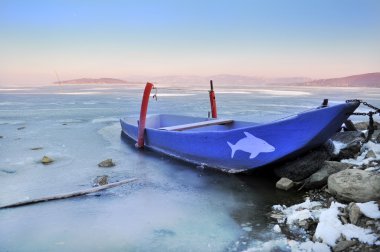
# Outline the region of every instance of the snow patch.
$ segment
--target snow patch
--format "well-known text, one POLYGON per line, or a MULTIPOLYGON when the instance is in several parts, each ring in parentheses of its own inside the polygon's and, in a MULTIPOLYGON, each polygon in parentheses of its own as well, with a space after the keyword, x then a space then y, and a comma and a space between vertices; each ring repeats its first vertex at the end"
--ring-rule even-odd
POLYGON ((343 225, 339 219, 338 215, 341 213, 339 209, 347 206, 337 202, 333 202, 329 209, 324 210, 321 214, 319 220, 315 233, 315 237, 322 240, 322 241, 331 246, 334 246, 341 235, 345 236, 346 240, 350 240, 356 238, 360 241, 372 245, 377 239, 376 235, 374 235, 370 229, 365 229, 351 224, 347 224, 343 225))
POLYGON ((370 218, 377 219, 379 219, 380 217, 380 213, 378 204, 374 201, 368 201, 370 202, 362 203, 357 203, 355 204, 359 207, 361 212, 366 216, 370 218))
POLYGON ((273 228, 274 232, 279 233, 281 232, 281 229, 279 225, 277 223, 273 228))
POLYGON ((329 252, 331 251, 329 246, 323 243, 308 241, 302 243, 296 244, 296 247, 292 247, 292 251, 302 251, 319 252, 329 252))
POLYGON ((282 210, 282 211, 286 216, 288 223, 291 224, 295 223, 296 221, 303 220, 310 218, 313 219, 317 219, 320 213, 320 211, 318 210, 314 210, 312 209, 321 206, 321 203, 314 201, 310 201, 310 199, 306 198, 305 202, 291 206, 287 208, 282 210))
POLYGON ((345 159, 341 160, 342 163, 346 163, 351 164, 358 166, 366 165, 370 162, 377 159, 378 158, 365 158, 369 150, 375 151, 374 152, 377 157, 380 157, 380 144, 377 144, 373 142, 370 141, 362 146, 362 152, 360 156, 359 156, 355 159, 345 159))
POLYGON ((292 240, 288 240, 285 238, 281 238, 283 239, 272 240, 270 241, 257 243, 253 244, 252 248, 250 248, 244 251, 245 252, 278 251, 285 251, 316 252, 330 252, 331 250, 329 246, 323 243, 315 242, 310 241, 310 240, 303 242, 299 242, 292 240))
POLYGON ((334 151, 333 153, 334 155, 338 155, 340 151, 346 147, 347 147, 347 144, 337 141, 332 141, 332 142, 334 146, 334 151))

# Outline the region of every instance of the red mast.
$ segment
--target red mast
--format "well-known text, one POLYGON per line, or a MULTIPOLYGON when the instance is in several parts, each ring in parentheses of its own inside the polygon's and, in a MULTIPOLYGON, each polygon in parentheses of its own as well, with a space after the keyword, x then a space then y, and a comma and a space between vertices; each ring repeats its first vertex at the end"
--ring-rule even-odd
POLYGON ((210 89, 209 93, 211 109, 212 118, 217 118, 217 114, 216 101, 215 94, 213 88, 213 82, 214 81, 210 80, 210 89))
POLYGON ((145 131, 146 117, 148 106, 150 95, 151 91, 154 86, 152 83, 147 82, 144 92, 141 107, 140 114, 140 118, 138 128, 138 140, 136 144, 136 147, 139 148, 143 148, 144 146, 144 135, 145 131))

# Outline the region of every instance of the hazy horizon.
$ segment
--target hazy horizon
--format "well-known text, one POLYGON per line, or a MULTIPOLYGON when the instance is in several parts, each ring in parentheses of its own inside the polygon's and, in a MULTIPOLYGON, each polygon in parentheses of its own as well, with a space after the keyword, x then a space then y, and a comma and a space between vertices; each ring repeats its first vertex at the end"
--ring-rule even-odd
POLYGON ((275 1, 211 1, 196 3, 192 1, 105 1, 15 1, 2 0, 0 4, 0 29, 3 35, 0 41, 1 54, 0 65, 0 85, 15 86, 25 85, 48 84, 58 80, 66 80, 86 77, 91 78, 107 77, 125 79, 138 76, 205 76, 225 74, 274 78, 303 77, 314 79, 341 77, 380 71, 380 2, 372 0, 356 1, 303 1, 297 0, 275 1))

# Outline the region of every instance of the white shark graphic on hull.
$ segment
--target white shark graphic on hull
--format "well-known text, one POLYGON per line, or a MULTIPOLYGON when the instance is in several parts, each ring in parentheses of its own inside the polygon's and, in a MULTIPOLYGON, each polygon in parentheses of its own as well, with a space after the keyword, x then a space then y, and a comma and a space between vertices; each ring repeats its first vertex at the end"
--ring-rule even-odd
POLYGON ((247 136, 241 139, 234 145, 232 143, 228 142, 227 143, 230 147, 232 152, 231 153, 231 158, 233 158, 236 151, 239 150, 250 153, 251 154, 249 158, 251 159, 255 158, 258 154, 264 152, 266 153, 275 151, 275 148, 262 139, 258 138, 247 132, 244 132, 245 136, 247 136))

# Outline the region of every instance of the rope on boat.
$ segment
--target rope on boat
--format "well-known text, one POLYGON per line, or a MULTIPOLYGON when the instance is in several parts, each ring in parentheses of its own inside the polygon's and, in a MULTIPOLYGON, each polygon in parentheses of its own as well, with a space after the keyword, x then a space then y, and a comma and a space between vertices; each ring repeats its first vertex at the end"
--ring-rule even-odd
POLYGON ((353 102, 357 102, 366 106, 375 111, 370 111, 366 113, 362 112, 355 112, 351 113, 351 115, 355 115, 368 116, 369 118, 368 130, 368 134, 365 140, 364 139, 364 143, 367 143, 371 138, 376 128, 375 128, 374 124, 373 115, 378 114, 380 115, 380 109, 364 101, 358 99, 355 99, 351 100, 346 100, 346 103, 353 102))

